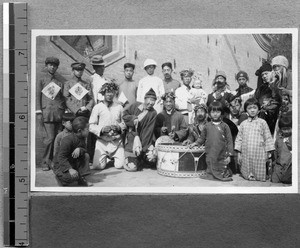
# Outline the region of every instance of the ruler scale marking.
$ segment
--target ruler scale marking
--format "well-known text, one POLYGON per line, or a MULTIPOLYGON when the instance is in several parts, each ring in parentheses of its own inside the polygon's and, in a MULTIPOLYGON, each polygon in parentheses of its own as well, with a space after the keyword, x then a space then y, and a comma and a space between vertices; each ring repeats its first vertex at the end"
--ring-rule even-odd
POLYGON ((29 210, 29 205, 28 196, 29 191, 28 182, 29 177, 28 172, 28 125, 27 108, 28 104, 27 73, 28 66, 27 55, 27 3, 3 3, 3 10, 3 101, 3 128, 4 132, 3 134, 4 154, 3 158, 4 170, 4 244, 7 246, 28 246, 29 242, 28 230, 29 218, 28 220, 29 210))

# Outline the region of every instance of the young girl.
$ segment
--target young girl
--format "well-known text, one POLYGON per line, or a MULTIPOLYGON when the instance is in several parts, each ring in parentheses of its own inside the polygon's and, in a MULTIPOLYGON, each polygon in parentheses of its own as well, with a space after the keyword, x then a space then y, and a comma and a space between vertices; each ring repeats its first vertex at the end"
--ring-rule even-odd
POLYGON ((232 181, 231 174, 227 168, 227 164, 230 162, 230 158, 233 154, 233 144, 231 132, 227 124, 222 121, 223 108, 221 102, 217 101, 210 103, 208 111, 211 121, 206 124, 199 138, 193 143, 188 147, 200 146, 205 143, 205 147, 207 168, 207 172, 212 174, 216 178, 223 181, 232 181))
POLYGON ((270 130, 265 120, 258 118, 258 115, 260 108, 259 102, 254 98, 250 98, 245 102, 244 107, 245 112, 249 115, 248 119, 242 122, 240 126, 239 131, 235 143, 235 148, 238 152, 238 162, 241 166, 241 170, 242 176, 246 179, 254 181, 256 180, 261 181, 266 181, 266 162, 269 156, 271 156, 271 152, 275 149, 273 140, 271 135, 270 130))

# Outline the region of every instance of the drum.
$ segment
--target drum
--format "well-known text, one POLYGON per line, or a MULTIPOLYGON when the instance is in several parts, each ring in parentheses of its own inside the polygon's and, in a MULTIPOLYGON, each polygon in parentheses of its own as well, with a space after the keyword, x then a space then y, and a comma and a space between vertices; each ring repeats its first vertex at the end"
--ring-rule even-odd
POLYGON ((157 170, 158 174, 165 176, 174 177, 180 177, 184 178, 197 177, 206 169, 205 154, 205 147, 195 147, 191 149, 187 146, 183 146, 177 143, 161 143, 156 147, 158 155, 157 164, 157 170))

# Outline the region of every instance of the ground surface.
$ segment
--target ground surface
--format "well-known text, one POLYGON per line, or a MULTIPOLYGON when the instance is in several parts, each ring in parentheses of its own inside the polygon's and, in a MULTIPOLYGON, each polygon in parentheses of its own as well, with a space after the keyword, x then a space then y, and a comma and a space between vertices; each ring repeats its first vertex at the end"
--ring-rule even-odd
MULTIPOLYGON (((231 187, 229 186, 235 187, 239 186, 244 187, 274 187, 287 186, 283 184, 276 184, 269 182, 249 181, 242 178, 239 174, 233 175, 233 181, 229 182, 223 182, 215 180, 206 180, 198 178, 176 178, 159 175, 156 170, 148 169, 143 169, 142 171, 134 172, 128 172, 123 169, 120 170, 112 167, 102 170, 92 170, 92 173, 86 178, 94 184, 94 187, 231 187)), ((36 187, 55 187, 59 186, 52 171, 42 171, 39 167, 36 172, 36 187)))

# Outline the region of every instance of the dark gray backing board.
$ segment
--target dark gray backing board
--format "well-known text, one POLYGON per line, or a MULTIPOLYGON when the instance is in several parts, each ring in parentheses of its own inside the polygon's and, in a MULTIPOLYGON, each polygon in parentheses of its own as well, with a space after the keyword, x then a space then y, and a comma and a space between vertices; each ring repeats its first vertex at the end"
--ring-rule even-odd
MULTIPOLYGON (((124 196, 120 195, 110 196, 51 196, 31 195, 31 227, 30 234, 32 247, 167 247, 298 247, 300 243, 298 235, 300 227, 299 213, 300 201, 299 195, 182 195, 171 196, 161 195, 124 196)), ((37 1, 28 1, 28 29, 85 29, 190 28, 299 28, 299 3, 295 1, 195 1, 119 1, 115 0, 109 1, 37 1)), ((2 100, 2 83, 0 87, 2 100)), ((0 122, 2 126, 2 112, 0 122)), ((1 188, 3 183, 1 179, 1 188)))

